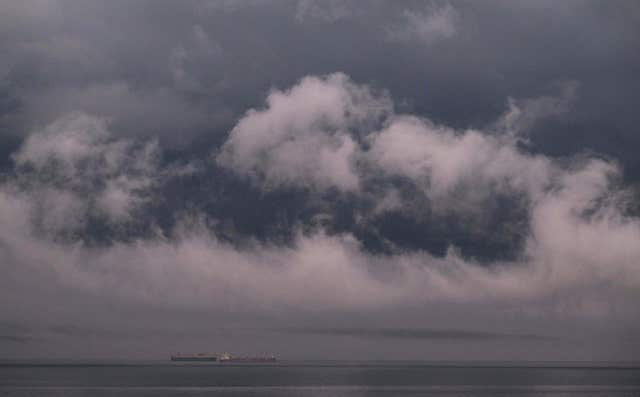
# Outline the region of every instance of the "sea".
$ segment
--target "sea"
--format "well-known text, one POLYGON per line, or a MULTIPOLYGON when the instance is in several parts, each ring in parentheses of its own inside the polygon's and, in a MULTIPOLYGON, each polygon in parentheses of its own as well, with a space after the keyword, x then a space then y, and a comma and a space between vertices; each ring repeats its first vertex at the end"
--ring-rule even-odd
POLYGON ((0 362, 0 396, 253 396, 257 397, 278 396, 506 396, 640 396, 640 364, 618 363, 527 363, 364 361, 353 362, 337 361, 282 361, 264 364, 176 363, 160 361, 113 361, 89 362, 67 361, 17 361, 13 362, 0 362))

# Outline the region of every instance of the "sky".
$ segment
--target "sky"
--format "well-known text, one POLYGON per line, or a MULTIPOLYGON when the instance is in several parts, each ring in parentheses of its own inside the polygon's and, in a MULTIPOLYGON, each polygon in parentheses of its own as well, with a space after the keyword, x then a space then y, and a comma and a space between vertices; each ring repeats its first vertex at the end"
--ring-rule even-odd
POLYGON ((640 5, 630 1, 490 1, 218 0, 150 1, 0 0, 0 358, 88 358, 163 359, 174 352, 229 351, 239 354, 271 354, 290 359, 371 359, 553 361, 628 361, 640 358, 640 129, 640 5))

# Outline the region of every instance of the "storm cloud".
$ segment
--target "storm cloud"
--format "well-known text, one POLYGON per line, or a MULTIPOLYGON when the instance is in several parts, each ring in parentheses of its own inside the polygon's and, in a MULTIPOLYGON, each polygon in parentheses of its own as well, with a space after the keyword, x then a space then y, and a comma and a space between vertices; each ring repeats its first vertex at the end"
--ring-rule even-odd
POLYGON ((632 337, 640 325, 635 302, 640 296, 640 221, 638 217, 637 102, 638 8, 627 3, 571 2, 557 3, 371 2, 366 8, 349 1, 83 2, 62 0, 1 3, 0 120, 0 272, 0 346, 14 356, 79 354, 153 356, 158 349, 220 345, 281 351, 293 357, 330 357, 326 352, 367 357, 407 354, 412 357, 464 358, 465 346, 473 346, 479 359, 529 359, 528 350, 538 349, 537 359, 630 359, 638 350, 640 342, 632 337), (138 353, 126 353, 139 342, 138 353))

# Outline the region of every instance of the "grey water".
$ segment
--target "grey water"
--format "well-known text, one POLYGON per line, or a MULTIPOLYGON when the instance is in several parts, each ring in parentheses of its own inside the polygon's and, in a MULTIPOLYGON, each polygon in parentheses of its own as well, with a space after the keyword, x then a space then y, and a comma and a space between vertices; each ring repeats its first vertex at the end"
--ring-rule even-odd
POLYGON ((23 362, 0 362, 0 396, 257 396, 450 396, 593 396, 640 396, 640 365, 607 363, 481 363, 371 361, 353 362, 329 361, 282 361, 271 364, 240 364, 145 362, 90 362, 58 361, 54 362, 22 361, 23 362))

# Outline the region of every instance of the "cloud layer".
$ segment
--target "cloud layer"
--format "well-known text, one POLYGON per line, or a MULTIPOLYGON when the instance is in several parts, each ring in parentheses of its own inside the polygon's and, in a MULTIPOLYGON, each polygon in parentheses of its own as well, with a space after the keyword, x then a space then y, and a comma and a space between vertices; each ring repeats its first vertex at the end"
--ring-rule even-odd
MULTIPOLYGON (((200 218, 185 218, 169 237, 162 234, 92 248, 76 236, 62 241, 55 239, 64 230, 79 230, 93 216, 107 216, 107 221, 126 226, 135 208, 151 197, 148 188, 167 173, 158 167, 155 144, 111 138, 106 121, 83 114, 70 115, 31 135, 14 156, 18 173, 3 184, 0 205, 2 236, 3 272, 20 285, 26 275, 52 275, 49 288, 78 289, 84 293, 171 307, 194 307, 215 312, 366 311, 397 307, 418 307, 431 303, 531 305, 532 312, 545 307, 562 311, 571 308, 573 315, 598 315, 613 310, 634 313, 632 302, 640 285, 639 252, 640 221, 625 214, 625 192, 615 186, 620 172, 615 163, 589 158, 560 162, 518 150, 514 137, 475 130, 459 131, 417 117, 393 114, 387 98, 373 96, 367 88, 353 83, 343 74, 306 78, 288 91, 271 93, 266 110, 248 112, 232 131, 217 160, 240 174, 248 174, 267 190, 283 182, 321 191, 332 187, 350 194, 371 196, 370 185, 382 178, 403 178, 436 207, 454 211, 460 219, 473 218, 493 196, 501 193, 526 202, 528 229, 523 249, 516 260, 482 265, 460 255, 453 245, 443 258, 424 252, 396 252, 390 255, 370 254, 351 233, 327 234, 321 227, 298 231, 290 246, 250 241, 237 245, 222 241, 200 218), (359 141, 356 132, 364 126, 371 127, 359 141), (340 152, 345 142, 350 142, 347 153, 340 152)), ((395 208, 378 210, 407 211, 401 199, 395 208)))
POLYGON ((148 352, 192 337, 209 344, 207 329, 230 325, 213 339, 257 347, 259 330, 269 330, 269 342, 293 352, 359 351, 419 353, 414 336, 445 358, 448 350, 522 358, 544 344, 540 357, 630 357, 640 345, 632 336, 640 325, 635 303, 639 292, 638 143, 638 7, 624 2, 604 7, 598 2, 475 3, 452 1, 415 2, 293 1, 84 2, 27 0, 0 5, 0 180, 0 345, 18 357, 43 350, 55 355, 96 334, 105 353, 124 335, 149 335, 148 352), (450 332, 461 346, 437 347, 429 336, 450 332), (520 344, 508 335, 538 335, 520 344), (153 345, 150 334, 166 339, 153 345))

